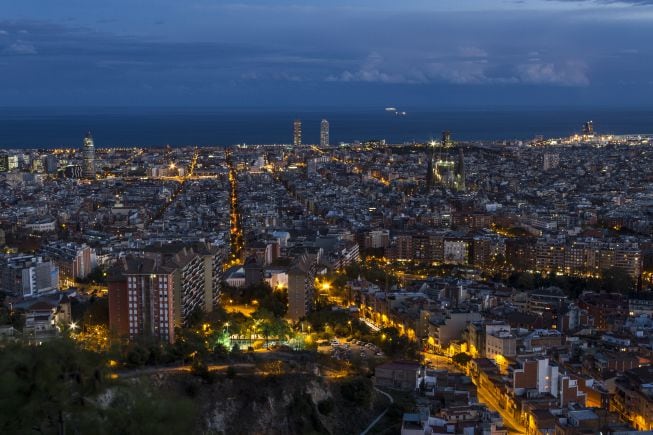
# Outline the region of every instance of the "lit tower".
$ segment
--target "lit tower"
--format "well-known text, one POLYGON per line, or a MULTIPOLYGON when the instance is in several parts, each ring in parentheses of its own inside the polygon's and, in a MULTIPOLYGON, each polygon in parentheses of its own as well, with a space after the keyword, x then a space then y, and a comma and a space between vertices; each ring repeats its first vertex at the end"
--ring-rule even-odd
POLYGON ((323 147, 328 147, 329 145, 329 122, 325 119, 324 118, 321 122, 320 135, 320 146, 323 147))
POLYGON ((89 179, 95 179, 96 175, 95 164, 95 153, 94 144, 92 136, 89 131, 84 138, 83 143, 83 177, 89 179))
POLYGON ((459 181, 461 178, 458 172, 457 163, 451 153, 451 149, 454 145, 449 131, 444 131, 442 134, 442 141, 441 141, 437 158, 433 157, 433 176, 432 185, 437 184, 445 188, 452 189, 457 189, 459 186, 459 181))
POLYGON ((302 142, 302 125, 301 120, 296 119, 293 123, 293 145, 296 146, 301 146, 302 142))
POLYGON ((434 184, 434 180, 435 176, 434 171, 435 167, 434 163, 435 157, 435 141, 430 141, 427 145, 427 162, 426 183, 426 187, 427 191, 430 191, 434 184))
POLYGON ((583 124, 583 135, 588 136, 593 136, 594 134, 594 130, 593 121, 588 121, 583 124))

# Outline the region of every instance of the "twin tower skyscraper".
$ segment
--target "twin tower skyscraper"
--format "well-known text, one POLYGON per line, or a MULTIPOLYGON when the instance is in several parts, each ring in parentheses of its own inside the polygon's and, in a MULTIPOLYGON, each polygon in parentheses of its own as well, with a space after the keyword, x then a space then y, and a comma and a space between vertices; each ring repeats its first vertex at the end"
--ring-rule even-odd
MULTIPOLYGON (((320 126, 320 147, 328 147, 330 143, 329 132, 329 123, 326 119, 322 119, 320 126)), ((302 124, 301 120, 297 119, 293 122, 293 146, 301 146, 302 142, 302 124)))

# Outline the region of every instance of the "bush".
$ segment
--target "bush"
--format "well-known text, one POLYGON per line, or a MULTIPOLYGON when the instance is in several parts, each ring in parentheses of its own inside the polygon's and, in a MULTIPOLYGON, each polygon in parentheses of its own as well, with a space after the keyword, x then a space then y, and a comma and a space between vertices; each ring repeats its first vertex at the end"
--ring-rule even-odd
POLYGON ((150 355, 149 351, 145 348, 139 345, 134 345, 128 352, 126 356, 126 361, 128 366, 135 367, 140 367, 146 364, 149 359, 150 355))
POLYGON ((341 385, 340 390, 343 397, 347 400, 362 406, 366 406, 371 403, 372 395, 372 389, 370 381, 367 379, 360 377, 345 382, 341 385))

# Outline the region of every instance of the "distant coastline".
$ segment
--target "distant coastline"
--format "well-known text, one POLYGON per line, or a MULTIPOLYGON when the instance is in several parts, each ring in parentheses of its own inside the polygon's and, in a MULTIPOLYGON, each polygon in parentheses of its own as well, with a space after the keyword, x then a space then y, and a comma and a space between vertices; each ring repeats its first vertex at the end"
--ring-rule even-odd
POLYGON ((443 130, 451 130, 456 140, 529 140, 540 134, 546 137, 560 137, 579 132, 583 121, 593 119, 598 133, 621 134, 653 134, 653 109, 614 110, 581 108, 561 109, 547 109, 479 108, 443 110, 430 110, 406 108, 407 116, 396 117, 381 107, 377 109, 274 110, 234 108, 108 108, 0 108, 0 148, 37 148, 78 147, 85 132, 92 130, 98 147, 131 146, 150 147, 172 145, 226 146, 241 143, 257 144, 288 143, 292 140, 292 120, 298 118, 303 121, 303 136, 306 143, 318 143, 320 119, 326 118, 330 121, 332 143, 384 139, 391 143, 419 142, 438 137, 443 130))

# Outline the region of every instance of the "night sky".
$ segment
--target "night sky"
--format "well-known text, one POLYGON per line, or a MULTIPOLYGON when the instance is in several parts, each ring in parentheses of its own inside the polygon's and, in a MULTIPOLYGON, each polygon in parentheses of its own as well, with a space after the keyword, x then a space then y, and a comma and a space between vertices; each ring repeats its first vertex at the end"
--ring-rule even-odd
POLYGON ((625 107, 653 107, 653 0, 622 2, 611 1, 483 0, 304 0, 231 1, 227 0, 40 0, 3 1, 0 7, 0 106, 192 106, 288 108, 301 107, 368 107, 376 105, 410 107, 548 106, 625 107))

